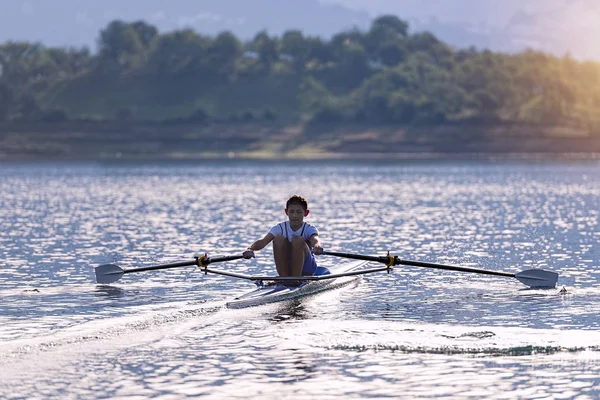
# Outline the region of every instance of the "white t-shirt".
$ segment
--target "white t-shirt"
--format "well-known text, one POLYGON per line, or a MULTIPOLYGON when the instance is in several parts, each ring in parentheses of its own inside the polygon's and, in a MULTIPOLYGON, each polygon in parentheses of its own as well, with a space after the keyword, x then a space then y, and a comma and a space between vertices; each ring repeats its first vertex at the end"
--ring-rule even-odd
POLYGON ((310 237, 314 235, 318 235, 318 232, 316 228, 304 221, 303 224, 297 231, 293 231, 290 225, 289 221, 284 221, 272 227, 269 232, 275 236, 282 236, 287 237, 288 241, 292 241, 293 237, 298 236, 302 237, 310 244, 310 237))

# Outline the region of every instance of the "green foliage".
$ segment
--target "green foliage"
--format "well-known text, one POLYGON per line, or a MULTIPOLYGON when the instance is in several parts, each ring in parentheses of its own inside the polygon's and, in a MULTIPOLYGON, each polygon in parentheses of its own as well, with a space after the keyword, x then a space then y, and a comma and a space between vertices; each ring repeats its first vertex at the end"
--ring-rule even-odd
POLYGON ((272 65, 279 59, 279 56, 277 38, 271 38, 266 31, 260 31, 254 38, 250 45, 250 50, 255 51, 258 55, 259 60, 262 64, 265 73, 268 74, 271 70, 272 65))
POLYGON ((302 73, 304 70, 311 53, 311 48, 310 41, 305 39, 301 31, 295 30, 291 30, 284 33, 280 41, 280 48, 279 50, 283 57, 288 56, 290 61, 297 73, 302 73))
POLYGON ((215 70, 219 73, 226 76, 233 74, 235 70, 235 65, 237 61, 242 53, 242 43, 230 32, 225 31, 219 34, 209 46, 208 68, 215 70))
POLYGON ((312 77, 307 77, 302 82, 300 86, 299 98, 302 109, 309 113, 314 113, 315 111, 320 109, 324 106, 331 103, 333 99, 332 95, 324 85, 312 77))
POLYGON ((208 59, 210 57, 216 60, 217 64, 223 65, 227 62, 226 57, 219 54, 210 54, 210 48, 211 44, 210 40, 199 35, 190 29, 172 32, 158 37, 152 44, 149 61, 145 67, 146 72, 152 75, 160 77, 164 79, 172 79, 177 76, 198 72, 207 72, 209 64, 208 59))
POLYGON ((13 103, 13 109, 15 113, 15 118, 27 120, 34 120, 39 117, 39 116, 42 111, 35 97, 31 94, 24 95, 13 103))
POLYGON ((344 116, 341 110, 331 105, 322 108, 316 111, 311 120, 311 122, 331 124, 332 123, 336 123, 344 121, 344 116))
POLYGON ((47 48, 38 43, 8 42, 0 45, 0 120, 41 120, 49 122, 67 121, 69 115, 79 119, 157 120, 202 123, 222 120, 295 122, 308 121, 314 124, 348 123, 387 124, 430 123, 465 120, 496 121, 575 125, 594 131, 600 130, 600 64, 593 62, 580 62, 568 56, 558 58, 538 51, 527 51, 520 54, 501 54, 473 49, 455 50, 428 32, 409 34, 408 24, 394 16, 381 16, 365 31, 354 29, 338 33, 328 40, 307 36, 299 30, 289 30, 280 37, 262 31, 245 44, 229 31, 213 37, 201 35, 190 29, 161 33, 153 26, 142 21, 130 22, 112 21, 99 34, 97 55, 84 48, 47 48))
POLYGON ((101 66, 104 71, 111 70, 120 71, 135 67, 143 61, 144 45, 133 25, 120 21, 113 21, 105 29, 100 32, 99 47, 101 66))
POLYGON ((384 42, 378 47, 377 52, 377 57, 385 66, 389 67, 393 67, 399 64, 406 59, 408 54, 408 50, 405 44, 397 40, 391 40, 384 42))
POLYGON ((397 38, 405 38, 408 34, 408 23, 399 19, 398 17, 391 15, 382 15, 374 20, 368 35, 380 40, 380 41, 397 38))

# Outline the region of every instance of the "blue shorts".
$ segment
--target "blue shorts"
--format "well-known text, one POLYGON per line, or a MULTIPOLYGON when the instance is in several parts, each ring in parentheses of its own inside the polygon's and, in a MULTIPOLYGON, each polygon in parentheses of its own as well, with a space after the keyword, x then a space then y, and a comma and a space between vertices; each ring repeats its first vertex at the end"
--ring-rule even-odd
POLYGON ((314 256, 312 252, 309 251, 306 257, 305 257, 302 271, 302 275, 305 276, 311 276, 315 273, 317 268, 317 264, 314 256))

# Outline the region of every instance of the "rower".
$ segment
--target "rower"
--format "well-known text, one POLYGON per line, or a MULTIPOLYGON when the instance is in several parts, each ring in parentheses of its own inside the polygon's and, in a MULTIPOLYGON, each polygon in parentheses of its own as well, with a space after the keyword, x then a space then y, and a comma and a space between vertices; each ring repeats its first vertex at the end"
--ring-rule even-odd
POLYGON ((293 195, 287 200, 285 210, 288 220, 273 226, 266 235, 249 246, 243 254, 244 258, 250 258, 254 256, 254 252, 263 249, 272 241, 275 264, 279 276, 313 276, 318 268, 314 255, 319 255, 323 253, 323 249, 320 243, 317 229, 303 220, 310 214, 307 201, 303 196, 293 195))

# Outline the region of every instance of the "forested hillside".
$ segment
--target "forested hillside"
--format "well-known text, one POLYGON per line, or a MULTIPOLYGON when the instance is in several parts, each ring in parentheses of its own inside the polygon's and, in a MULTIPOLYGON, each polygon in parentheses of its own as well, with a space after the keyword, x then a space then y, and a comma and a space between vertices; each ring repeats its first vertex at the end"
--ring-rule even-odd
POLYGON ((5 43, 0 46, 0 121, 122 120, 167 122, 190 121, 196 122, 263 121, 285 124, 365 124, 369 125, 430 124, 452 121, 485 123, 510 122, 572 126, 592 132, 600 132, 600 64, 592 62, 578 62, 568 57, 560 58, 534 51, 511 55, 471 49, 454 49, 428 33, 408 34, 408 23, 393 16, 383 16, 374 20, 369 30, 340 32, 329 40, 309 36, 292 29, 277 37, 259 31, 252 40, 244 42, 228 31, 208 37, 189 29, 160 33, 155 27, 143 21, 133 22, 113 21, 99 33, 99 50, 95 55, 84 49, 49 48, 37 43, 5 43))

